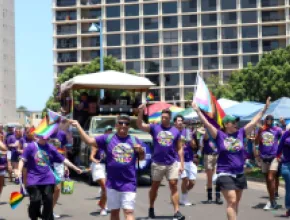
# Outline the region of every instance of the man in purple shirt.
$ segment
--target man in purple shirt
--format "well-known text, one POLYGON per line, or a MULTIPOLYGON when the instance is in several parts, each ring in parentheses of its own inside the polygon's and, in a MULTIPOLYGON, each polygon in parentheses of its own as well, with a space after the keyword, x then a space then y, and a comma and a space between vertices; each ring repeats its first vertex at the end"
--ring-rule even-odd
POLYGON ((111 211, 111 220, 120 220, 120 209, 124 209, 125 219, 134 219, 134 209, 137 185, 136 178, 136 159, 143 160, 145 157, 145 151, 141 146, 141 142, 136 138, 128 134, 130 126, 130 117, 127 115, 119 115, 116 120, 116 129, 117 133, 108 135, 107 134, 96 137, 96 138, 88 136, 77 121, 71 121, 72 125, 77 128, 83 141, 87 144, 95 147, 104 151, 106 155, 107 181, 106 180, 107 194, 107 203, 108 207, 111 211))
POLYGON ((7 155, 8 163, 8 169, 10 181, 12 182, 12 174, 13 170, 15 173, 15 169, 17 169, 18 165, 18 155, 17 151, 19 143, 16 138, 15 135, 15 126, 12 124, 8 124, 6 137, 5 140, 5 144, 8 149, 7 155))
POLYGON ((169 182, 169 186, 171 191, 171 198, 174 208, 174 218, 180 220, 186 219, 179 211, 179 200, 177 184, 179 175, 183 172, 184 168, 184 157, 183 144, 179 130, 170 124, 171 116, 171 112, 168 108, 163 110, 161 116, 161 124, 149 124, 143 123, 143 113, 146 107, 145 105, 141 105, 139 108, 137 123, 138 128, 146 132, 150 133, 153 139, 153 143, 154 151, 152 157, 151 173, 152 179, 152 183, 151 188, 149 194, 150 205, 149 210, 149 218, 155 218, 154 205, 159 187, 165 175, 169 182), (178 156, 180 160, 180 167, 178 164, 178 156))

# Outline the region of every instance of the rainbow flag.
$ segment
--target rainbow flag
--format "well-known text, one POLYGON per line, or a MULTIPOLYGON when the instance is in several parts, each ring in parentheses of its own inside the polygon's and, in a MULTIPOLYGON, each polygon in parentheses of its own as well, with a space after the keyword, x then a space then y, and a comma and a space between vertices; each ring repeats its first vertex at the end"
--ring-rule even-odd
POLYGON ((48 124, 47 118, 45 116, 37 128, 35 129, 34 133, 37 135, 42 137, 46 139, 48 138, 55 132, 59 125, 58 123, 52 124, 48 124))
POLYGON ((218 128, 222 128, 223 127, 222 120, 226 114, 217 101, 215 97, 208 88, 201 76, 198 73, 197 78, 197 87, 194 93, 195 94, 193 99, 202 111, 205 116, 209 121, 213 125, 218 128))
POLYGON ((49 109, 47 110, 48 120, 48 124, 54 124, 58 122, 62 119, 62 116, 59 114, 49 109))
POLYGON ((19 205, 23 199, 25 197, 19 192, 12 192, 10 196, 10 198, 9 203, 12 209, 16 209, 19 205))
POLYGON ((151 93, 149 93, 146 98, 146 101, 153 101, 154 99, 154 95, 151 93))
POLYGON ((61 148, 57 148, 57 150, 60 154, 64 155, 65 153, 65 149, 61 148))
MULTIPOLYGON (((149 116, 149 123, 153 123, 155 122, 159 123, 161 120, 161 116, 162 110, 157 112, 156 112, 149 116)), ((172 106, 174 105, 170 106, 168 109, 172 112, 172 118, 179 113, 185 110, 183 109, 185 108, 181 108, 177 106, 172 106)))

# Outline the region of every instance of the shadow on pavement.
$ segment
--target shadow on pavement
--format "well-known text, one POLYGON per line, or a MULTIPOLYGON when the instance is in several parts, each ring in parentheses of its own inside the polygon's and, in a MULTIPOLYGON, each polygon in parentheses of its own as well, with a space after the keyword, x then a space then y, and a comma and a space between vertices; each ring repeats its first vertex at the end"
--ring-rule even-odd
MULTIPOLYGON (((0 205, 5 205, 9 203, 6 202, 0 202, 0 205)), ((1 219, 0 218, 0 220, 1 220, 1 219)))
MULTIPOLYGON (((173 218, 173 216, 155 216, 154 220, 155 219, 166 220, 172 220, 173 218)), ((136 220, 151 220, 151 218, 147 217, 137 217, 136 220)))
MULTIPOLYGON (((100 216, 100 211, 96 212, 91 212, 90 215, 93 216, 100 216)), ((110 211, 107 211, 108 215, 110 215, 110 211)), ((1 219, 0 218, 0 220, 1 220, 1 219)))
POLYGON ((254 206, 251 207, 254 209, 263 209, 265 207, 266 203, 260 203, 254 206))
POLYGON ((63 214, 65 215, 60 215, 60 216, 59 220, 60 219, 70 218, 74 216, 68 215, 63 214))

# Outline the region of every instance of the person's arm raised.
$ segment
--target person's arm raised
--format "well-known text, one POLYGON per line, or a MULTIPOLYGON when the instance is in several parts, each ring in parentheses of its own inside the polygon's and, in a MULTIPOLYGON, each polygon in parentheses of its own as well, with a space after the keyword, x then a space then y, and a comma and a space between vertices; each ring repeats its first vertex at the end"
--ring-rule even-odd
POLYGON ((74 120, 70 120, 70 124, 74 127, 76 127, 79 133, 81 138, 86 144, 91 146, 92 145, 97 145, 95 139, 86 134, 87 133, 83 130, 78 121, 74 120))
POLYGON ((143 122, 143 118, 144 110, 146 107, 146 106, 147 105, 143 104, 139 106, 138 109, 139 110, 138 113, 137 123, 137 127, 141 130, 145 132, 150 132, 150 125, 143 122))
POLYGON ((212 125, 203 114, 200 109, 195 102, 192 102, 192 106, 193 110, 195 110, 197 114, 201 121, 208 130, 208 131, 213 139, 216 139, 218 131, 217 128, 212 125))
POLYGON ((244 128, 246 133, 246 134, 250 134, 253 129, 254 129, 265 113, 269 107, 269 106, 271 103, 271 97, 268 97, 265 105, 263 109, 247 124, 246 124, 244 128))

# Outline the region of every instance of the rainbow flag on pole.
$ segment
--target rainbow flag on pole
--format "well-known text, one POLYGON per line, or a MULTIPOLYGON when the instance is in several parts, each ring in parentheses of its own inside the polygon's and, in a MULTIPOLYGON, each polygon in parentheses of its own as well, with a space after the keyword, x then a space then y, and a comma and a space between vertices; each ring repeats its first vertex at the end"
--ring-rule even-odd
POLYGON ((53 124, 49 124, 48 121, 48 120, 45 116, 39 125, 35 130, 34 133, 39 136, 40 136, 46 139, 50 137, 57 129, 59 125, 58 123, 53 124))
POLYGON ((194 90, 194 95, 193 99, 202 111, 205 116, 209 121, 211 123, 216 127, 218 128, 222 128, 223 127, 222 123, 222 119, 225 117, 225 113, 217 101, 215 97, 208 88, 201 76, 198 73, 197 78, 197 84, 196 82, 197 87, 195 91, 194 90))

